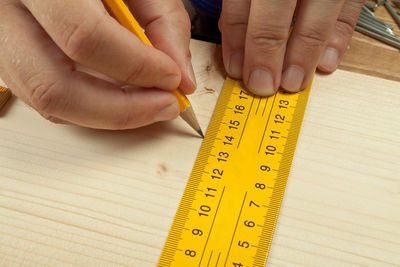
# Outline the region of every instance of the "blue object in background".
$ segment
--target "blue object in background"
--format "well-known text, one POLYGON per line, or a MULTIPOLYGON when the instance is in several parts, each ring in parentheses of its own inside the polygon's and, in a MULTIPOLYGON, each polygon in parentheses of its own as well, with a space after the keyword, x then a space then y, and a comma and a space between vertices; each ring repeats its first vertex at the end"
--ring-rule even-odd
POLYGON ((190 0, 193 6, 194 7, 195 7, 197 11, 204 13, 206 15, 213 17, 218 18, 221 12, 222 8, 222 0, 190 0))
POLYGON ((222 8, 222 0, 182 0, 189 14, 191 22, 191 34, 192 38, 215 43, 220 44, 221 42, 221 34, 218 28, 218 22, 219 18, 222 8))

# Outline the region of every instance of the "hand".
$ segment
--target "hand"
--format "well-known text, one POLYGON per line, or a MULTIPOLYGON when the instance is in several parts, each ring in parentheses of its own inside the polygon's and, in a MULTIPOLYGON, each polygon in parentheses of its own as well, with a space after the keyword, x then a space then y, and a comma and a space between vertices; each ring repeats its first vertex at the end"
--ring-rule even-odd
POLYGON ((243 79, 248 89, 256 94, 265 96, 274 94, 280 86, 291 92, 297 92, 307 86, 316 68, 324 72, 333 72, 342 58, 352 34, 364 1, 359 0, 240 0, 224 0, 222 12, 219 24, 222 36, 224 66, 231 77, 243 79), (289 32, 293 15, 297 18, 291 36, 289 32))
POLYGON ((168 91, 179 87, 185 93, 192 93, 196 87, 189 53, 190 22, 187 14, 180 0, 133 0, 127 1, 134 15, 142 25, 155 48, 144 45, 137 37, 124 28, 108 14, 101 0, 0 0, 0 75, 13 92, 49 120, 57 122, 63 121, 89 127, 107 129, 118 129, 135 128, 159 121, 172 119, 179 114, 179 108, 176 98, 168 91), (91 70, 84 72, 80 66, 91 70))

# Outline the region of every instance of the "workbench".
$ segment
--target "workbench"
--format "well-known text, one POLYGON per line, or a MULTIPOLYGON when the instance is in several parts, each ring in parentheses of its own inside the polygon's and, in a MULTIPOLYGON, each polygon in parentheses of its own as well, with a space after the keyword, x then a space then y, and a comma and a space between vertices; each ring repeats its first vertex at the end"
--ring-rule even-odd
MULTIPOLYGON (((122 131, 93 130, 70 125, 54 124, 47 121, 21 101, 13 98, 0 116, 0 266, 155 266, 158 260, 202 141, 182 120, 178 119, 134 130, 122 131)), ((331 75, 317 75, 314 81, 268 261, 269 266, 400 266, 400 57, 398 51, 356 33, 340 69, 331 75), (376 57, 373 62, 367 58, 376 57)), ((199 89, 190 97, 203 129, 206 129, 224 80, 219 45, 192 40, 191 49, 199 89)))

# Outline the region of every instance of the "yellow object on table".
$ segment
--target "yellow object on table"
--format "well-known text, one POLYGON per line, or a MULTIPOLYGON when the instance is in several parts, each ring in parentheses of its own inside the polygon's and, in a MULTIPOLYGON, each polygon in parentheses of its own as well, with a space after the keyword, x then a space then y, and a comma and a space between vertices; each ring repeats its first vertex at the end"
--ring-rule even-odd
POLYGON ((0 111, 3 108, 11 96, 11 94, 10 90, 4 87, 0 86, 0 111))

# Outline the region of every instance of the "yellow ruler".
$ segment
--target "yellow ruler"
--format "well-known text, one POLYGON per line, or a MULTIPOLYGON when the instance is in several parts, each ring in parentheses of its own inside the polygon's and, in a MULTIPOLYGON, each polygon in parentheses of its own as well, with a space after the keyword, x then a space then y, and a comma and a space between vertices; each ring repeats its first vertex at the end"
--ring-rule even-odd
POLYGON ((0 86, 0 111, 3 108, 11 96, 11 94, 10 90, 4 87, 0 86))
POLYGON ((193 169, 159 262, 158 266, 228 266, 233 267, 264 266, 269 250, 286 185, 298 137, 310 90, 311 84, 302 92, 295 94, 287 94, 280 92, 273 96, 266 98, 255 97, 244 90, 240 82, 228 78, 221 93, 205 137, 193 169))

